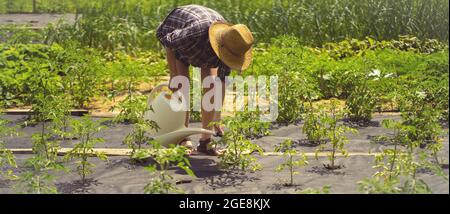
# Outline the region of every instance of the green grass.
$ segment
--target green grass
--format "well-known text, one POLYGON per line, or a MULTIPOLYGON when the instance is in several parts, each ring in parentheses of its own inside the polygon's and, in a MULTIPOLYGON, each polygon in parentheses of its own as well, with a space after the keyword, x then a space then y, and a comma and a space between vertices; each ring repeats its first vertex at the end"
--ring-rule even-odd
MULTIPOLYGON (((313 0, 256 0, 252 1, 236 0, 213 1, 199 0, 130 0, 126 1, 108 0, 98 0, 94 1, 82 0, 37 0, 37 12, 79 12, 84 14, 87 21, 102 19, 111 20, 111 17, 120 17, 125 18, 130 26, 137 28, 137 33, 148 37, 154 37, 154 30, 171 9, 178 5, 183 5, 193 3, 204 5, 219 11, 230 22, 247 24, 254 33, 258 42, 268 42, 271 38, 286 34, 296 36, 303 44, 316 46, 329 42, 341 41, 346 38, 356 38, 360 39, 366 36, 371 36, 378 40, 395 39, 400 35, 414 35, 420 38, 434 38, 448 42, 449 2, 445 0, 363 0, 323 0, 319 1, 313 0)), ((11 12, 32 12, 32 0, 0 0, 0 13, 11 12)), ((96 27, 85 23, 84 28, 96 27)), ((156 45, 144 44, 151 47, 156 45)))

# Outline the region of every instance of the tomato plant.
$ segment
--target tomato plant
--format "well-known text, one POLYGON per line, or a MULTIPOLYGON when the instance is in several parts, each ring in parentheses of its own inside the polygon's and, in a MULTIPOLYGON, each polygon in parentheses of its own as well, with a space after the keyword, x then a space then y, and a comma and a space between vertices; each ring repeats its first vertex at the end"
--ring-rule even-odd
POLYGON ((329 194, 330 192, 331 186, 327 185, 320 188, 307 188, 299 192, 301 194, 329 194))
MULTIPOLYGON (((331 99, 329 111, 330 116, 324 118, 325 124, 327 124, 327 138, 329 139, 331 146, 331 152, 327 155, 331 163, 329 164, 324 164, 325 168, 332 170, 340 168, 340 166, 335 165, 336 155, 337 152, 339 152, 346 157, 348 154, 344 147, 347 142, 348 144, 348 138, 346 135, 347 132, 357 133, 356 129, 351 128, 343 124, 337 124, 343 118, 345 114, 344 110, 338 108, 338 101, 335 99, 331 99)), ((319 152, 325 150, 325 143, 316 150, 316 160, 319 152)))
MULTIPOLYGON (((367 83, 361 83, 356 85, 350 94, 346 101, 346 107, 349 113, 349 119, 356 122, 369 122, 372 118, 372 114, 376 106, 375 92, 371 88, 367 83)), ((362 80, 363 82, 366 80, 362 80)))
POLYGON ((313 107, 312 103, 310 102, 309 101, 309 105, 307 105, 305 118, 302 129, 302 133, 306 134, 307 138, 307 139, 310 143, 317 144, 317 145, 323 143, 327 136, 327 130, 325 122, 327 115, 322 105, 320 105, 317 107, 313 107))
MULTIPOLYGON (((2 114, 1 115, 2 111, 0 108, 0 168, 7 167, 17 168, 15 157, 11 150, 9 150, 6 146, 4 141, 3 140, 4 137, 11 136, 15 136, 17 135, 16 131, 12 128, 7 126, 8 122, 8 121, 1 118, 2 114)), ((10 169, 6 169, 8 170, 4 170, 0 171, 0 175, 5 177, 8 178, 14 178, 13 171, 10 169)))
POLYGON ((211 123, 214 125, 222 125, 228 128, 224 133, 223 137, 218 141, 213 143, 216 145, 222 145, 226 148, 223 155, 219 156, 220 161, 220 165, 225 169, 240 170, 244 171, 249 169, 253 171, 259 170, 262 166, 258 163, 256 163, 256 158, 251 155, 253 152, 257 152, 261 155, 263 155, 263 149, 251 141, 243 134, 245 129, 248 128, 251 123, 250 121, 243 121, 238 118, 232 117, 226 117, 220 122, 211 123))
POLYGON ((143 95, 130 95, 124 100, 118 104, 119 105, 114 107, 110 110, 113 110, 117 108, 120 111, 118 115, 114 118, 113 122, 126 122, 135 123, 139 121, 143 118, 143 114, 147 109, 147 97, 143 95))
POLYGON ((260 112, 258 108, 256 111, 242 111, 238 112, 234 115, 233 120, 238 121, 239 121, 242 135, 250 139, 257 138, 265 136, 270 135, 270 131, 269 129, 270 123, 268 122, 264 122, 260 120, 260 112))
POLYGON ((133 128, 132 132, 128 134, 125 138, 123 142, 123 144, 127 145, 132 150, 130 155, 133 159, 136 152, 137 151, 141 150, 142 147, 150 142, 152 139, 147 133, 151 130, 155 130, 159 129, 158 125, 153 121, 144 119, 144 115, 146 111, 152 110, 151 107, 146 107, 141 111, 140 115, 136 117, 137 120, 135 124, 133 124, 133 128))
POLYGON ((430 157, 426 152, 417 150, 417 144, 414 139, 410 138, 407 133, 411 128, 411 127, 400 122, 389 120, 384 120, 382 123, 385 128, 393 129, 394 133, 392 137, 388 136, 382 136, 375 140, 380 141, 386 141, 395 146, 391 148, 384 149, 382 153, 375 156, 375 168, 379 170, 371 178, 367 178, 359 182, 358 181, 360 191, 366 193, 431 193, 431 190, 424 180, 417 178, 417 173, 420 168, 426 168, 432 170, 433 172, 447 180, 449 179, 442 170, 442 168, 438 165, 429 161, 430 157))
POLYGON ((440 134, 442 134, 442 130, 440 122, 441 110, 436 108, 432 104, 428 102, 429 95, 423 91, 413 91, 412 93, 408 92, 402 93, 401 107, 402 113, 403 124, 411 127, 407 133, 409 138, 413 141, 420 141, 424 146, 428 144, 437 142, 440 134))
POLYGON ((281 152, 283 153, 283 157, 286 158, 284 162, 277 167, 275 171, 280 172, 287 168, 289 170, 290 176, 290 182, 286 185, 293 186, 294 184, 294 178, 293 178, 295 174, 299 174, 295 170, 295 168, 304 166, 308 164, 307 157, 303 154, 302 153, 300 157, 296 158, 298 154, 297 150, 294 149, 292 145, 292 141, 290 140, 284 140, 283 143, 275 147, 275 152, 281 152))
POLYGON ((107 156, 102 152, 93 151, 96 144, 104 142, 105 141, 101 138, 94 136, 104 128, 101 124, 102 121, 95 121, 89 116, 84 116, 79 120, 74 119, 72 121, 71 119, 72 135, 77 137, 79 140, 69 152, 64 156, 65 160, 78 159, 77 163, 77 171, 80 176, 83 183, 86 181, 86 176, 93 172, 92 168, 96 165, 90 162, 89 162, 88 158, 93 156, 103 161, 107 161, 107 156))
POLYGON ((55 185, 55 177, 52 173, 59 170, 63 169, 62 165, 56 163, 41 156, 37 155, 30 158, 26 160, 25 166, 31 168, 31 170, 21 173, 18 177, 14 188, 17 192, 21 193, 42 194, 52 194, 57 193, 57 189, 55 185))
POLYGON ((157 194, 167 194, 172 192, 179 193, 183 193, 183 190, 175 186, 173 181, 174 179, 167 171, 172 164, 184 170, 189 176, 195 177, 194 173, 190 168, 191 166, 189 160, 185 156, 186 152, 186 148, 182 146, 176 146, 172 145, 168 148, 162 148, 160 144, 154 140, 149 143, 153 146, 147 150, 140 153, 142 154, 149 155, 155 160, 156 164, 151 165, 145 168, 154 176, 144 188, 144 193, 157 194))

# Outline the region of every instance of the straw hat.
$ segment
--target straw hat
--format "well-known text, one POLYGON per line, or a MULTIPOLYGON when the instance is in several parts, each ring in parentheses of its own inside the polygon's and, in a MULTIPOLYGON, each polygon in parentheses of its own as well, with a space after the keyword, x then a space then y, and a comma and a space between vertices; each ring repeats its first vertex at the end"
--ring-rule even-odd
POLYGON ((241 71, 247 69, 251 63, 252 59, 252 47, 254 40, 252 34, 246 25, 240 24, 233 25, 229 23, 220 22, 216 22, 211 25, 209 29, 209 39, 212 47, 217 56, 221 60, 229 67, 234 70, 239 70, 241 71))

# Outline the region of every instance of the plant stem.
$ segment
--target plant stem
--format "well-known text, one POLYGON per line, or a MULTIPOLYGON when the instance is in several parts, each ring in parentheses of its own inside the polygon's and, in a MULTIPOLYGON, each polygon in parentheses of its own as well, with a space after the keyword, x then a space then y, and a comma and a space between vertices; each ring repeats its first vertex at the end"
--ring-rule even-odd
POLYGON ((293 158, 291 154, 289 154, 289 158, 290 174, 290 186, 293 186, 293 158))
POLYGON ((45 155, 47 159, 48 161, 49 159, 49 157, 47 143, 45 141, 45 122, 46 124, 45 119, 42 123, 41 130, 41 143, 43 144, 44 148, 45 155))
POLYGON ((37 194, 40 194, 41 191, 39 190, 41 189, 40 184, 40 177, 38 174, 37 179, 37 194))
POLYGON ((394 155, 392 160, 390 164, 389 177, 388 176, 389 181, 390 181, 392 177, 392 173, 394 165, 396 160, 397 154, 397 142, 395 139, 394 144, 394 155))
POLYGON ((336 123, 337 123, 336 119, 335 110, 333 106, 332 114, 333 120, 332 124, 333 138, 332 143, 333 147, 332 148, 331 163, 331 167, 333 170, 335 162, 335 158, 336 144, 339 142, 336 142, 336 123))

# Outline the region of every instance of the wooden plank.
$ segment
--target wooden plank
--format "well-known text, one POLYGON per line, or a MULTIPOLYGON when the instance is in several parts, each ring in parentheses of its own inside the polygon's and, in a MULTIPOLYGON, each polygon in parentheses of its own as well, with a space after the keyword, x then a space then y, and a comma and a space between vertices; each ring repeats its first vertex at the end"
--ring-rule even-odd
POLYGON ((89 114, 93 117, 100 118, 113 118, 115 117, 120 113, 116 112, 92 112, 89 114))
MULTIPOLYGON (((350 152, 349 151, 348 156, 372 156, 379 155, 380 153, 356 152, 350 152)), ((280 152, 264 152, 264 155, 267 156, 281 156, 284 154, 280 152)), ((331 153, 329 152, 319 152, 317 156, 320 157, 326 157, 331 153)), ((314 152, 307 152, 306 151, 305 156, 310 157, 314 157, 316 156, 314 152)), ((342 157, 345 156, 339 153, 338 153, 334 155, 337 157, 342 157)), ((297 156, 303 155, 302 154, 302 153, 298 153, 297 156)))
MULTIPOLYGON (((6 109, 6 110, 2 112, 9 115, 28 115, 32 114, 32 110, 30 109, 6 109)), ((83 109, 73 109, 71 110, 70 111, 71 115, 76 116, 82 116, 90 113, 88 112, 90 111, 83 109)))
MULTIPOLYGON (((118 148, 93 148, 94 152, 102 152, 106 154, 108 156, 127 156, 130 154, 131 150, 132 149, 118 148)), ((8 149, 10 150, 15 154, 33 154, 33 152, 31 148, 17 148, 15 149, 8 149)), ((64 155, 68 153, 69 151, 73 149, 74 148, 62 148, 58 149, 58 155, 64 155)))

